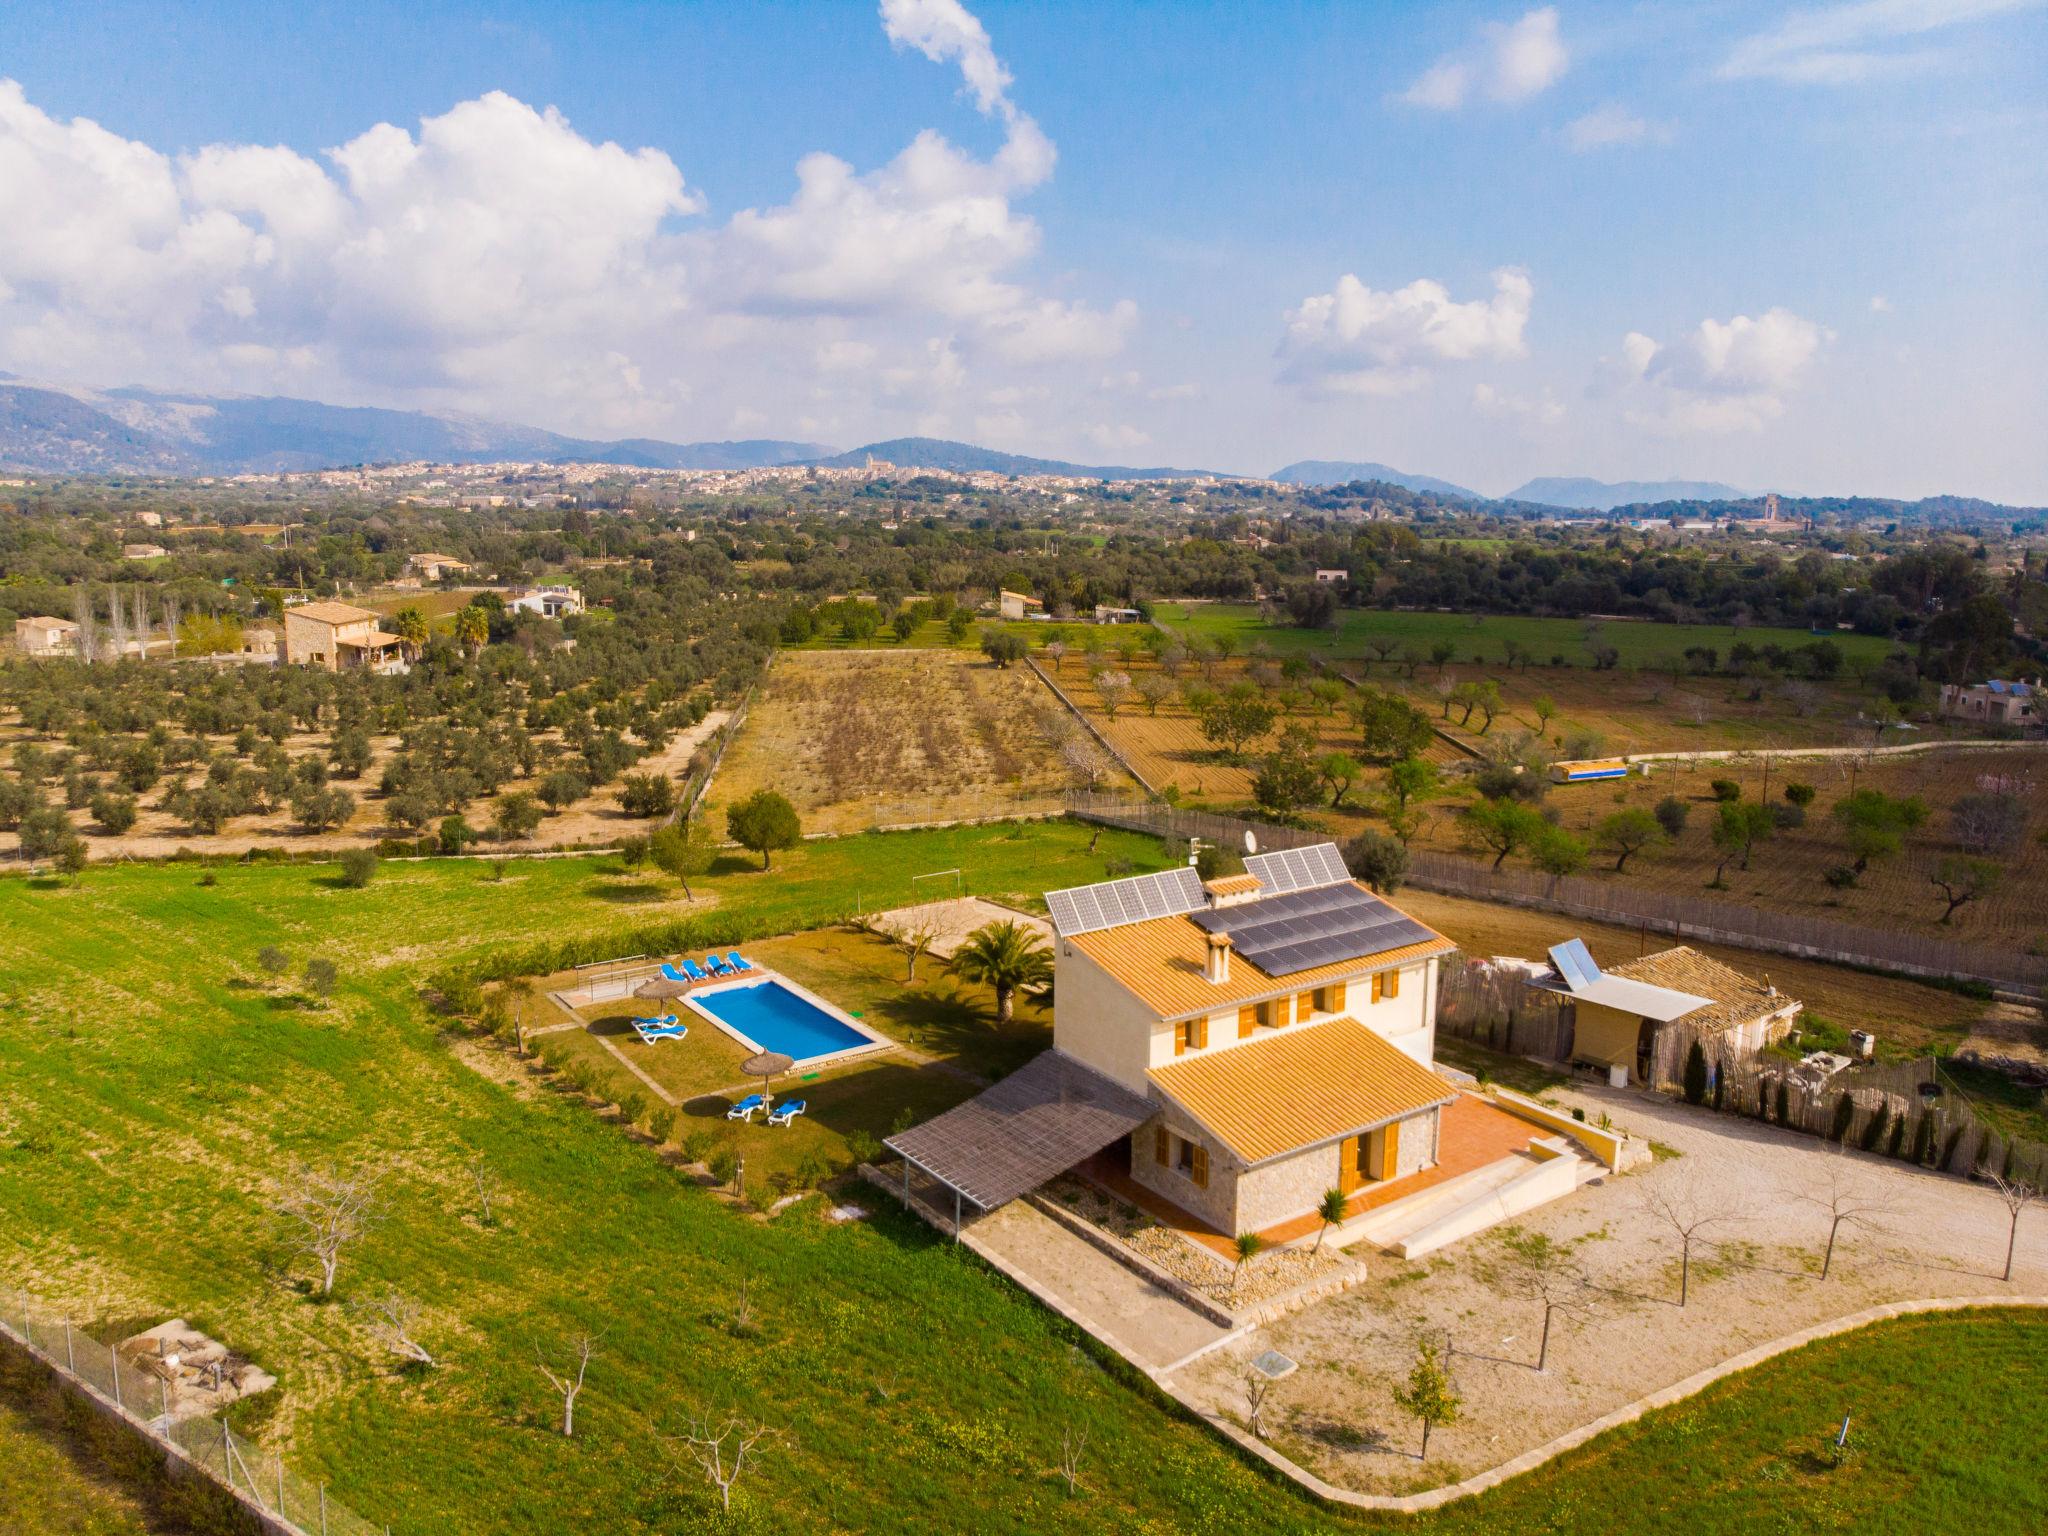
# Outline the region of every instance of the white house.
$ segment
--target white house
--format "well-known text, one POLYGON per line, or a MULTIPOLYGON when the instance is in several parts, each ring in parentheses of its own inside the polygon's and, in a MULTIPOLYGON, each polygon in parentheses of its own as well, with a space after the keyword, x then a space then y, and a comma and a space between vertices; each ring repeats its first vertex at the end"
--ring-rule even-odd
POLYGON ((1019 620, 1042 615, 1044 608, 1043 602, 1037 598, 1003 589, 999 593, 999 611, 1002 618, 1009 620, 1019 620))
POLYGON ((17 648, 26 656, 45 659, 62 656, 76 656, 78 649, 79 626, 71 620, 47 616, 33 616, 16 619, 14 629, 17 648))
POLYGON ((509 610, 531 612, 546 618, 556 619, 584 612, 584 601, 581 592, 565 585, 549 585, 521 590, 507 596, 506 605, 509 610))
POLYGON ((2036 725, 2043 721, 2041 683, 1995 679, 1974 685, 1944 684, 1940 696, 1940 712, 1950 717, 1987 724, 2022 726, 2036 725))

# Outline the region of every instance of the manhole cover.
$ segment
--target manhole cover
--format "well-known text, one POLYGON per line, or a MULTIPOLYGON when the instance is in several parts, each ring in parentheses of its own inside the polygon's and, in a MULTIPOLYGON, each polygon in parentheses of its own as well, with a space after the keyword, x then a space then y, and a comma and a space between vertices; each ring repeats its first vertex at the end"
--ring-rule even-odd
POLYGON ((1277 1351, 1267 1350, 1250 1361, 1252 1369, 1270 1380, 1280 1380, 1297 1370, 1297 1362, 1277 1351))

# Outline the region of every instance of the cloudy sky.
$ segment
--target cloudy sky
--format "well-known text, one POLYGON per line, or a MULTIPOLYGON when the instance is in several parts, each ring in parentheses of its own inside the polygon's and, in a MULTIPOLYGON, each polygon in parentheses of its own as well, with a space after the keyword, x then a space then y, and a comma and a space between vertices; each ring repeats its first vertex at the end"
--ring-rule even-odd
POLYGON ((1711 478, 1796 492, 1963 493, 2048 503, 2048 8, 2038 0, 1884 0, 1484 6, 883 2, 834 4, 278 4, 14 0, 0 11, 0 368, 27 377, 457 409, 591 435, 806 437, 841 446, 915 432, 1070 458, 1264 472, 1297 457, 1374 459, 1496 492, 1537 474, 1711 478))

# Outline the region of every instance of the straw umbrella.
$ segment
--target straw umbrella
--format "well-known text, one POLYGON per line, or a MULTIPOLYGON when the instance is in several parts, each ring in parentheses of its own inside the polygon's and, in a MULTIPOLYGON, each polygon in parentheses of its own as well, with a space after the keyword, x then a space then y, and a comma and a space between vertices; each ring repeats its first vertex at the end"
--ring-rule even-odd
POLYGON ((686 995, 690 989, 689 983, 664 977, 656 977, 640 984, 634 990, 633 995, 637 998, 660 1001, 672 1000, 686 995))
POLYGON ((772 1081, 774 1077, 791 1069, 794 1064, 793 1058, 786 1054, 778 1052, 762 1052, 746 1059, 742 1064, 742 1071, 751 1076, 764 1079, 763 1099, 764 1115, 772 1106, 772 1081))

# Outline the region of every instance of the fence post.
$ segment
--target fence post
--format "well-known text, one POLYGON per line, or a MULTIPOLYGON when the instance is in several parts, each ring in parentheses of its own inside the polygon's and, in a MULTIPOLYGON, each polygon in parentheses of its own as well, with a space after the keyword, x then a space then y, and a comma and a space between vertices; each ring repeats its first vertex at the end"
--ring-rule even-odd
POLYGON ((122 1396, 121 1390, 118 1355, 118 1347, 114 1347, 109 1350, 115 1400, 118 1407, 126 1408, 122 1396))
POLYGON ((75 1377, 76 1373, 75 1355, 71 1322, 67 1317, 64 1321, 67 1370, 75 1377))
POLYGON ((281 1517, 289 1519, 285 1508, 285 1467, 281 1455, 276 1458, 277 1470, 278 1500, 278 1512, 281 1517))
POLYGON ((328 1536, 326 1484, 322 1483, 319 1487, 319 1504, 320 1536, 328 1536))

